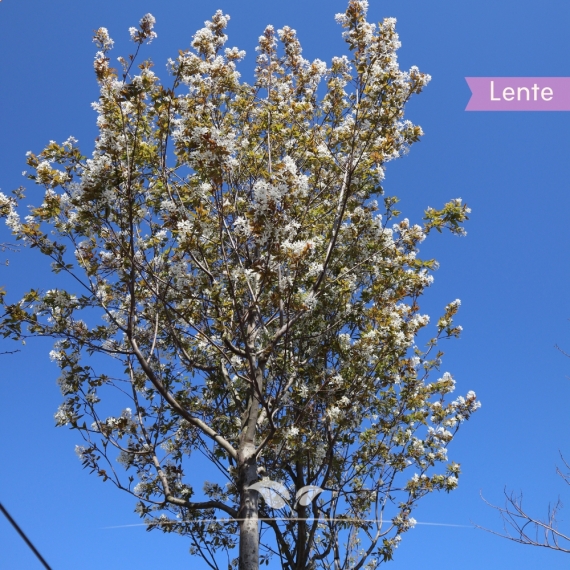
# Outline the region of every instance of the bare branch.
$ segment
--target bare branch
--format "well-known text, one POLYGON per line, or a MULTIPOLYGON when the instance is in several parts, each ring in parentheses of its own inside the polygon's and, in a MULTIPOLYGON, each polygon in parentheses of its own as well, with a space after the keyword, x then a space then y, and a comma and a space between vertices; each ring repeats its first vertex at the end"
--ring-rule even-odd
POLYGON ((505 506, 501 507, 491 504, 481 495, 484 502, 499 513, 503 522, 503 534, 478 525, 474 526, 490 533, 521 544, 544 547, 566 553, 570 553, 570 536, 564 534, 558 529, 556 516, 562 504, 559 498, 553 506, 548 508, 548 517, 544 520, 535 518, 527 513, 523 507, 523 494, 507 493, 505 488, 505 506), (560 544, 560 540, 568 543, 567 547, 560 544))

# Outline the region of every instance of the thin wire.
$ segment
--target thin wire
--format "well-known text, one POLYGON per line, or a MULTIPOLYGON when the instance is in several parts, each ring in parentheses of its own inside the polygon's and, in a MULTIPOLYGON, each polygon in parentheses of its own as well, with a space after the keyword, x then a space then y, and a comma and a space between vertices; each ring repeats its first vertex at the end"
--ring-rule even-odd
MULTIPOLYGON (((309 518, 281 517, 273 517, 271 518, 258 518, 257 521, 298 521, 341 522, 386 522, 379 519, 358 519, 328 518, 319 518, 321 519, 309 518)), ((160 524, 181 524, 185 522, 218 523, 227 523, 243 521, 247 519, 201 519, 193 521, 161 521, 160 524)), ((465 528, 474 528, 469 525, 465 525, 441 523, 421 522, 416 522, 415 525, 438 526, 465 528)), ((149 526, 145 523, 132 524, 106 527, 102 529, 113 529, 144 526, 149 526)))
POLYGON ((52 570, 51 568, 22 530, 8 512, 0 502, 0 509, 5 516, 15 529, 22 538, 47 570, 52 570))

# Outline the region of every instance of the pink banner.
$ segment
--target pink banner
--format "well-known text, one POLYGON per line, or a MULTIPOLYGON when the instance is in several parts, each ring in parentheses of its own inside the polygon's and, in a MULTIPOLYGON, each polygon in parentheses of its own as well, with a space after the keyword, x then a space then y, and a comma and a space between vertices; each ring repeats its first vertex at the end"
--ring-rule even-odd
POLYGON ((570 77, 465 77, 472 94, 465 111, 570 111, 570 77))

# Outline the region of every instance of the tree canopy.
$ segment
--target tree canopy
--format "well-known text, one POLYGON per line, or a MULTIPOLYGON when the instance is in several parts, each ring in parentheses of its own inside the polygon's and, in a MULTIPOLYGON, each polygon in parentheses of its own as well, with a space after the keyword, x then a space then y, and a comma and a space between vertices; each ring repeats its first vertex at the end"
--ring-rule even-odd
POLYGON ((28 153, 29 178, 46 189, 43 202, 22 221, 17 210, 25 191, 0 196, 0 208, 15 237, 51 258, 53 272, 68 275, 65 288, 31 289, 16 303, 5 303, 4 336, 48 336, 57 340, 51 357, 61 369, 59 381, 64 400, 55 416, 57 426, 70 425, 86 440, 76 450, 86 468, 137 498, 137 510, 149 526, 189 537, 193 551, 214 568, 231 565, 250 570, 275 555, 284 568, 373 568, 391 558, 402 534, 414 525, 411 512, 419 499, 434 490, 452 491, 457 485, 459 464, 447 461, 447 447, 460 425, 480 406, 473 392, 449 402, 455 383, 449 372, 430 377, 442 364, 438 341, 461 333, 454 320, 460 301, 449 302, 424 349, 416 345, 416 336, 430 322, 418 305, 437 262, 418 258, 418 246, 433 229, 461 234, 469 209, 456 198, 440 209, 427 208, 422 226, 400 218, 396 198, 383 195, 384 165, 405 153, 424 133, 403 116, 410 96, 421 92, 431 78, 414 67, 402 72, 395 57, 399 42, 393 18, 374 25, 366 21, 367 1, 349 0, 346 12, 337 16, 351 54, 326 62, 305 60, 294 29, 267 27, 259 39, 254 84, 242 83, 236 66, 246 53, 226 46, 228 17, 219 11, 193 37, 192 48, 169 61, 170 87, 159 82, 149 59, 135 66, 141 46, 156 37, 153 17, 148 13, 130 33, 137 52, 121 61, 118 72, 109 65, 113 41, 104 27, 96 31, 95 71, 101 92, 95 108, 99 133, 91 158, 84 157, 73 136, 61 144, 51 141, 40 154, 28 153), (204 460, 217 469, 217 479, 199 481, 204 460))

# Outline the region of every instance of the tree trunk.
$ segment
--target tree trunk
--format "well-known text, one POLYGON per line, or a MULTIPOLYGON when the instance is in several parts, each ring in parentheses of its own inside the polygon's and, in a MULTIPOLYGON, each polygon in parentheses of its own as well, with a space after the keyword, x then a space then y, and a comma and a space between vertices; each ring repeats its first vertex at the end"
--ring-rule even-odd
MULTIPOLYGON (((298 530, 297 534, 296 557, 296 570, 304 570, 306 566, 307 528, 307 522, 304 520, 307 516, 307 509, 302 504, 297 504, 296 511, 298 519, 297 524, 298 530)), ((296 474, 295 481, 296 489, 299 490, 305 486, 305 482, 303 474, 303 466, 301 462, 297 461, 296 464, 296 474)))
POLYGON ((241 501, 239 513, 240 525, 239 554, 239 570, 258 570, 259 566, 259 540, 258 517, 258 492, 255 490, 249 490, 246 488, 258 480, 257 467, 254 445, 246 445, 243 449, 238 452, 238 456, 240 475, 241 501))

